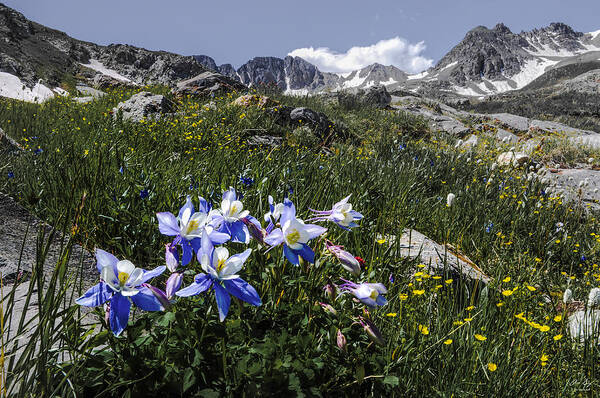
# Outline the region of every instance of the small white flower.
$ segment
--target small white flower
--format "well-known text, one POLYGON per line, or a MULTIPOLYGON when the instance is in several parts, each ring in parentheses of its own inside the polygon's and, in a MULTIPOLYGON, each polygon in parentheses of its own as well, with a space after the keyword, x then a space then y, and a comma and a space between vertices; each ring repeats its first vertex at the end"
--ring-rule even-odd
POLYGON ((451 207, 453 204, 456 198, 456 195, 452 193, 449 193, 447 196, 447 207, 451 207))
POLYGON ((568 287, 564 292, 563 297, 563 303, 568 304, 566 303, 570 303, 573 300, 572 295, 573 297, 572 292, 568 287))
POLYGON ((595 307, 599 305, 600 305, 600 288, 593 288, 592 290, 591 288, 588 298, 588 302, 587 304, 588 308, 595 307))

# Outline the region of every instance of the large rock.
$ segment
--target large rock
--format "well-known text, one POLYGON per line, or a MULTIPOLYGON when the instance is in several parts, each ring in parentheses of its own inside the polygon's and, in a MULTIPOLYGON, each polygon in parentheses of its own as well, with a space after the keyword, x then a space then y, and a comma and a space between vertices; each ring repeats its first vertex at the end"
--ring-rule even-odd
POLYGON ((488 114, 489 119, 496 122, 499 125, 509 129, 515 132, 525 132, 529 130, 529 119, 525 117, 520 116, 507 113, 488 114))
POLYGON ((567 199, 582 203, 595 209, 600 208, 600 171, 588 169, 554 169, 550 170, 546 169, 541 175, 549 184, 550 189, 559 193, 567 199))
POLYGON ((496 133, 494 137, 495 137, 495 139, 504 143, 514 143, 518 142, 518 136, 508 131, 501 128, 498 128, 496 133))
POLYGON ((94 98, 100 98, 106 95, 104 92, 84 85, 77 85, 76 88, 77 92, 82 95, 94 98))
POLYGON ((523 165, 531 160, 528 155, 524 153, 520 152, 509 151, 500 154, 497 159, 498 165, 503 166, 519 166, 523 165))
POLYGON ((333 123, 328 119, 326 115, 320 112, 317 112, 311 109, 303 107, 295 108, 290 112, 290 121, 292 125, 297 127, 302 126, 309 126, 319 138, 326 138, 333 127, 333 123))
POLYGON ((193 96, 201 96, 199 97, 221 95, 230 92, 247 90, 247 87, 238 81, 218 73, 212 72, 204 72, 190 79, 179 82, 174 90, 175 95, 184 96, 188 95, 193 96))
POLYGON ((338 102, 343 106, 354 106, 359 105, 369 107, 382 108, 380 109, 386 108, 390 105, 392 97, 391 96, 384 85, 376 85, 365 88, 361 88, 345 91, 338 93, 338 102))
POLYGON ((474 262, 448 245, 444 246, 435 242, 416 230, 410 229, 405 229, 400 239, 400 256, 414 259, 418 259, 429 268, 430 272, 441 274, 448 272, 455 277, 465 279, 472 282, 479 282, 486 286, 490 282, 491 278, 486 275, 474 262))
POLYGON ((128 120, 136 122, 149 118, 156 117, 162 114, 171 112, 173 109, 172 102, 162 95, 156 95, 150 92, 141 92, 134 95, 126 101, 120 103, 113 110, 115 117, 118 113, 122 113, 123 120, 128 120))

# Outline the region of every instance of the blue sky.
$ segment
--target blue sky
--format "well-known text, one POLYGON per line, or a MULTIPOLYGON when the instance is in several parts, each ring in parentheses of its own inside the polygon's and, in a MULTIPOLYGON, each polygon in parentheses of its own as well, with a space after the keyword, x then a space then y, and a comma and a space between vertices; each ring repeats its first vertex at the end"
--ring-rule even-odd
POLYGON ((5 4, 16 9, 32 20, 65 32, 76 38, 101 44, 126 43, 154 50, 165 50, 187 55, 204 54, 212 56, 218 64, 231 62, 236 68, 254 56, 275 56, 282 57, 295 50, 295 54, 312 55, 321 68, 342 71, 354 65, 361 56, 369 61, 395 64, 403 69, 415 72, 438 60, 465 36, 465 32, 478 25, 492 26, 502 21, 514 32, 545 26, 554 21, 565 22, 578 31, 586 32, 600 30, 600 0, 561 1, 557 0, 443 0, 374 0, 370 2, 349 0, 305 0, 301 1, 269 0, 239 1, 165 0, 3 0, 5 4), (311 52, 310 47, 329 49, 311 52), (361 47, 350 53, 346 54, 352 47, 361 47))

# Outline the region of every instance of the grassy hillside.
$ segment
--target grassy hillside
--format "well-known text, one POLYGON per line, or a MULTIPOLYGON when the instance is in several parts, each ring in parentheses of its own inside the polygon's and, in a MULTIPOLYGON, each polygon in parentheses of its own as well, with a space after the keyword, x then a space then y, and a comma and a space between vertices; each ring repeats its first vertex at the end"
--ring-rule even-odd
MULTIPOLYGON (((190 299, 178 298, 166 312, 137 312, 119 338, 110 333, 101 306, 96 312, 101 331, 92 333, 73 318, 68 334, 55 329, 61 344, 44 359, 45 374, 26 390, 32 396, 56 393, 61 396, 154 396, 267 396, 287 394, 302 396, 571 396, 592 394, 597 388, 597 344, 573 345, 567 331, 567 314, 556 306, 568 282, 576 297, 586 297, 590 288, 598 285, 598 221, 592 213, 547 194, 542 183, 526 178, 527 169, 496 169, 491 166, 501 147, 489 147, 482 153, 460 153, 450 139, 429 135, 422 120, 388 110, 346 109, 311 98, 276 97, 285 105, 306 106, 326 113, 342 132, 325 150, 307 128, 294 131, 276 124, 274 116, 259 108, 231 106, 234 94, 208 102, 184 98, 175 115, 135 124, 112 119, 111 108, 131 93, 115 91, 101 100, 81 106, 61 97, 41 105, 5 101, 0 108, 0 126, 26 148, 22 154, 3 152, 0 161, 0 189, 52 224, 72 219, 65 231, 90 249, 101 248, 148 270, 165 263, 165 244, 172 240, 159 232, 156 212, 178 212, 189 194, 197 206, 200 195, 219 208, 222 193, 232 186, 242 195, 243 207, 260 221, 269 209, 267 199, 271 194, 277 203, 287 197, 294 202, 299 218, 310 219, 309 208, 325 210, 349 194, 353 207, 365 216, 350 233, 329 222, 326 238, 365 260, 359 276, 352 276, 332 255, 326 255, 324 238, 310 241, 317 262, 291 266, 279 247, 270 250, 253 240, 247 247, 254 249, 240 273, 259 293, 263 305, 255 307, 234 298, 226 321, 220 322, 212 291, 190 299), (434 275, 416 261, 402 256, 398 238, 406 227, 416 229, 439 242, 451 244, 473 259, 492 280, 488 289, 474 292, 471 285, 442 273, 434 275), (357 282, 381 282, 387 287, 387 305, 370 309, 349 294, 327 296, 322 288, 329 282, 341 285, 340 277, 357 282), (245 139, 252 134, 283 136, 285 144, 275 147, 250 147, 245 139), (457 196, 451 207, 445 203, 449 192, 457 196), (338 349, 338 331, 347 343, 338 349), (60 354, 69 351, 68 362, 60 354)), ((196 259, 183 269, 184 286, 190 285, 201 268, 196 259)), ((227 243, 230 253, 241 253, 246 247, 243 243, 227 243)), ((151 281, 163 289, 169 271, 151 281)), ((14 373, 8 382, 17 383, 14 373)))

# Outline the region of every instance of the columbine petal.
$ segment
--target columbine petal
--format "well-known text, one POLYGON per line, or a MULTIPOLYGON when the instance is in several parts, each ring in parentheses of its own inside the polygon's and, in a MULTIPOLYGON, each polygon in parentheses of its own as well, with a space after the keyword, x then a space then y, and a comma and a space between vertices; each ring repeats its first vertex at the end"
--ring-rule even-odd
POLYGON ((284 245, 284 247, 283 251, 285 256, 288 260, 291 263, 295 265, 299 265, 299 261, 298 254, 293 251, 286 245, 284 245))
POLYGON ((279 228, 275 228, 269 235, 264 238, 264 242, 269 245, 273 247, 280 245, 284 240, 283 233, 281 229, 279 228))
POLYGON ((229 309, 230 303, 230 297, 226 290, 221 286, 217 283, 215 283, 214 286, 215 295, 219 314, 220 321, 223 322, 227 315, 229 309))
MULTIPOLYGON (((164 306, 152 290, 151 290, 146 286, 144 286, 139 289, 139 293, 131 297, 131 299, 136 306, 145 311, 155 311, 164 310, 164 306)), ((162 291, 157 293, 162 295, 166 298, 165 294, 162 291)))
POLYGON ((186 198, 186 202, 180 209, 178 216, 179 219, 182 220, 183 224, 187 224, 187 220, 188 221, 190 216, 194 213, 194 206, 191 200, 191 197, 188 195, 186 198))
POLYGON ((327 231, 327 228, 322 227, 314 224, 305 224, 304 229, 308 235, 310 240, 317 237, 321 235, 327 231))
POLYGON ((110 327, 116 337, 126 328, 128 322, 130 311, 131 304, 128 298, 125 297, 118 293, 113 295, 112 299, 110 301, 110 327))
POLYGON ((103 267, 101 271, 101 279, 108 284, 108 286, 114 290, 114 291, 118 291, 119 289, 119 282, 116 275, 114 268, 112 266, 108 265, 108 266, 103 267))
POLYGON ((116 265, 119 260, 113 255, 105 251, 100 249, 96 249, 95 253, 97 262, 97 268, 99 273, 101 273, 104 266, 110 266, 116 269, 116 265))
POLYGON ((303 244, 301 249, 297 252, 303 259, 310 263, 314 263, 314 258, 315 254, 313 250, 307 245, 303 244))
POLYGON ((211 206, 203 197, 199 196, 199 207, 198 211, 202 213, 209 213, 211 209, 211 206))
POLYGON ((260 297, 254 288, 241 278, 236 279, 228 280, 223 281, 226 289, 229 293, 235 297, 252 305, 256 306, 260 306, 262 303, 260 297))
POLYGON ((173 214, 169 212, 162 212, 156 214, 159 224, 159 230, 163 235, 172 236, 178 235, 180 233, 180 229, 177 220, 173 214))
POLYGON ((251 249, 246 249, 245 251, 239 254, 234 255, 228 258, 223 268, 219 274, 220 277, 224 277, 233 275, 237 273, 238 271, 242 269, 244 263, 253 250, 251 249))
POLYGON ((103 304, 111 298, 112 292, 104 282, 100 282, 89 289, 79 298, 75 302, 79 305, 87 306, 92 307, 98 306, 103 304))
POLYGON ((181 243, 182 253, 182 266, 185 266, 189 264, 192 259, 193 255, 193 249, 188 240, 182 239, 181 243))
POLYGON ((175 294, 180 297, 187 297, 197 295, 207 290, 211 286, 213 282, 209 275, 205 274, 200 274, 195 277, 195 282, 190 285, 189 286, 178 291, 175 294))
POLYGON ((230 202, 236 201, 237 197, 235 189, 230 187, 230 189, 229 190, 224 192, 223 195, 223 200, 227 200, 230 202))
POLYGON ((144 271, 140 284, 146 282, 151 279, 157 276, 162 274, 165 270, 167 266, 159 266, 152 270, 148 271, 144 271))

